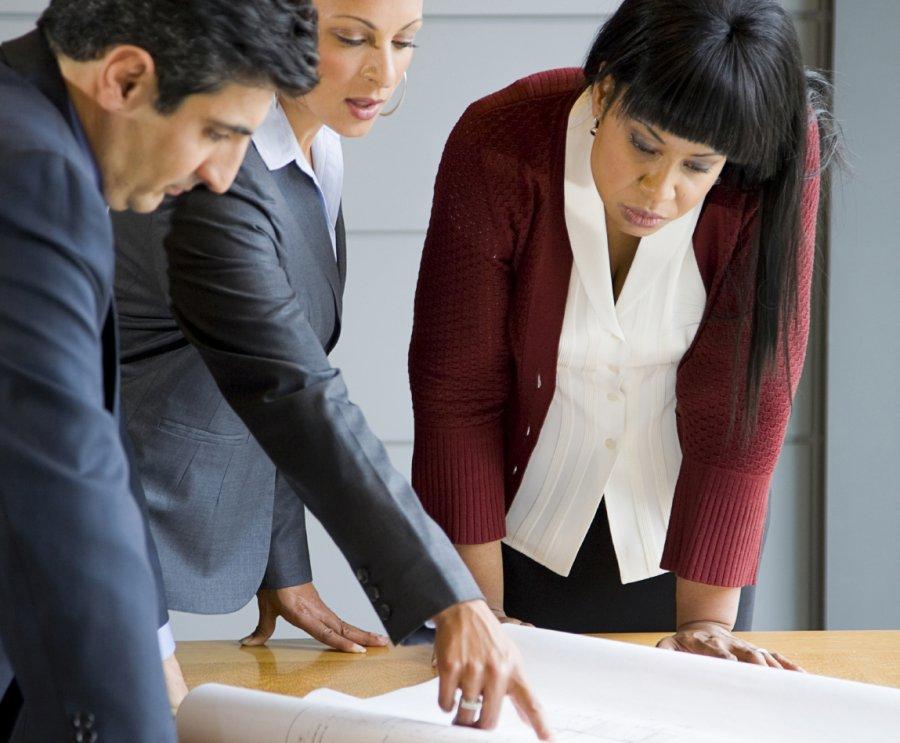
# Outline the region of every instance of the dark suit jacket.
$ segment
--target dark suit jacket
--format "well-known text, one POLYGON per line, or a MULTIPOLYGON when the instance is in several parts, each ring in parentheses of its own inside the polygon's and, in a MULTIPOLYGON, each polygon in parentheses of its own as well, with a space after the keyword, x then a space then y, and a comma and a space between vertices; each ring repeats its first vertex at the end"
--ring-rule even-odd
POLYGON ((320 200, 312 182, 294 164, 270 172, 252 146, 231 190, 223 197, 198 188, 151 217, 123 213, 115 218, 118 258, 117 294, 123 314, 123 354, 127 416, 151 510, 171 605, 216 612, 242 605, 260 585, 270 553, 270 529, 275 531, 272 561, 276 571, 288 576, 305 544, 295 518, 302 499, 342 549, 393 640, 400 640, 446 606, 481 595, 448 539, 424 513, 407 481, 392 468, 384 449, 349 398, 339 371, 331 367, 327 355, 338 336, 343 280, 332 250, 320 200), (141 256, 155 254, 163 242, 169 266, 157 263, 153 272, 141 268, 141 256), (298 496, 276 504, 275 468, 298 496))
POLYGON ((68 740, 80 729, 85 739, 148 741, 175 740, 157 647, 158 601, 144 521, 129 485, 129 470, 119 428, 115 321, 112 304, 113 251, 112 234, 97 172, 55 60, 42 36, 36 32, 0 47, 0 371, 0 672, 11 670, 17 680, 7 688, 6 703, 24 701, 14 739, 33 741, 68 740))

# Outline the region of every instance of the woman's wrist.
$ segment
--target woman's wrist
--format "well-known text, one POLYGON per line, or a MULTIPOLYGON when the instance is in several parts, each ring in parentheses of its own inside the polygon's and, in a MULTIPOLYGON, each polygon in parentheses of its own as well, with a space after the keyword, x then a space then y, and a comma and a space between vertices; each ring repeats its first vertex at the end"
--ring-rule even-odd
POLYGON ((679 631, 690 629, 703 629, 705 625, 714 625, 731 632, 736 620, 741 588, 737 587, 726 587, 710 585, 688 580, 678 577, 676 581, 676 625, 679 631))

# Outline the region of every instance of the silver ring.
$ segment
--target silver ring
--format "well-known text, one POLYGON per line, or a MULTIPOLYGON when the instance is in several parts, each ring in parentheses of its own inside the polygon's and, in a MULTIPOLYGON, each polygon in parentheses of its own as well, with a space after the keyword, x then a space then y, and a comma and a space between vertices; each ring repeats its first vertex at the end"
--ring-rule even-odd
POLYGON ((459 704, 459 708, 470 711, 478 711, 482 705, 482 696, 479 696, 473 699, 462 698, 459 704))

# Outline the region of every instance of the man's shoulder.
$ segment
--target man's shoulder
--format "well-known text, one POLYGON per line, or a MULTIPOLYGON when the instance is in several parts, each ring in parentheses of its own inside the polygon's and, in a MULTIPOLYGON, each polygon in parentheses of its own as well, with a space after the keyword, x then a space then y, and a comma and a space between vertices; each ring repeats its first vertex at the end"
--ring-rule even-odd
POLYGON ((64 248, 87 262, 95 272, 109 273, 111 237, 106 205, 96 183, 88 157, 79 146, 68 124, 57 108, 35 88, 6 67, 0 65, 0 132, 0 231, 64 248))
POLYGON ((56 106, 33 85, 5 65, 0 64, 0 100, 4 101, 0 109, 0 151, 5 156, 11 156, 24 151, 59 155, 80 165, 85 158, 70 126, 56 106))

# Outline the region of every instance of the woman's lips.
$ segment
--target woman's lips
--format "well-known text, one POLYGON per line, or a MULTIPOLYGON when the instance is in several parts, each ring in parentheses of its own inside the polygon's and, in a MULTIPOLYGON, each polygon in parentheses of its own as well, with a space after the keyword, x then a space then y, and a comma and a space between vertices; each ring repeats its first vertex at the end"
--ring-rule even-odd
POLYGON ((656 227, 665 221, 665 218, 655 213, 627 206, 623 204, 621 210, 626 220, 631 224, 637 227, 644 228, 651 228, 656 227))
POLYGON ((385 101, 366 98, 347 98, 346 102, 352 116, 362 121, 368 121, 374 118, 379 112, 385 101))

